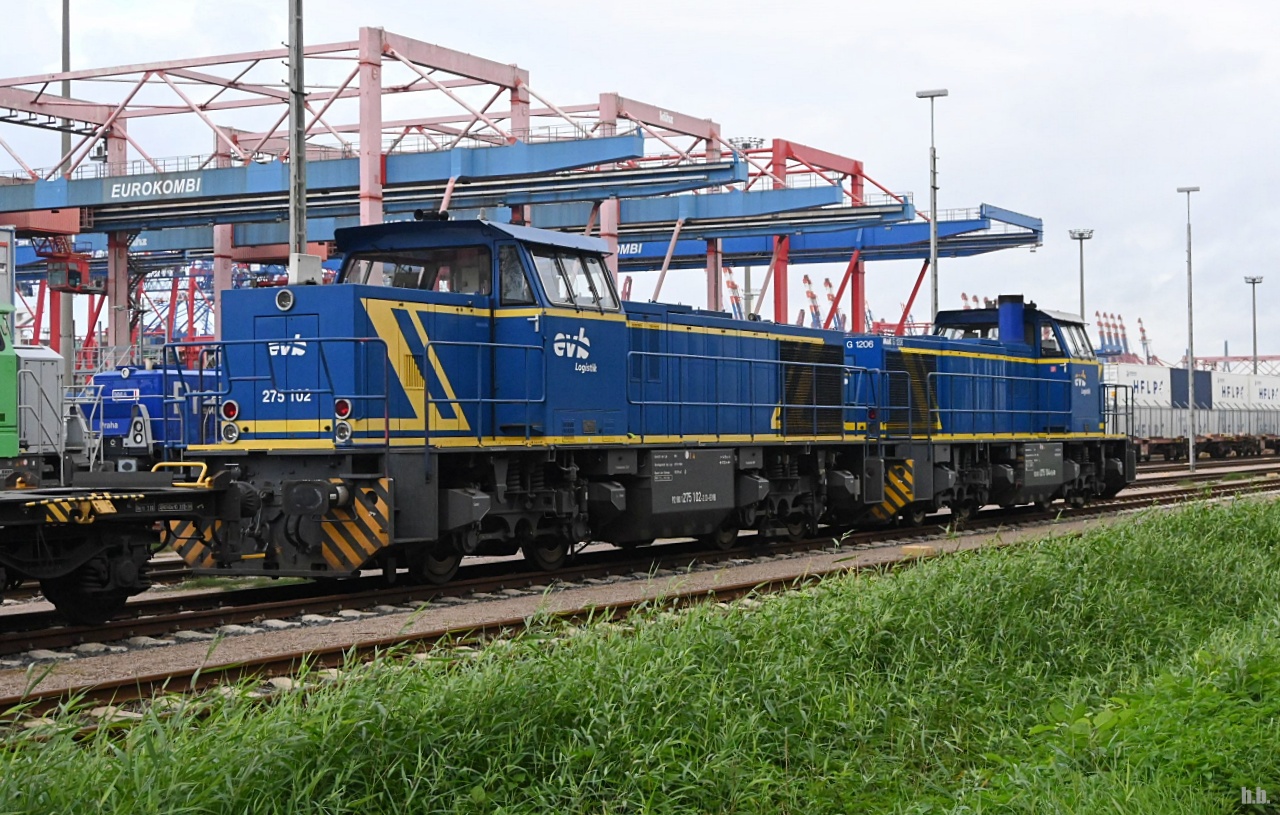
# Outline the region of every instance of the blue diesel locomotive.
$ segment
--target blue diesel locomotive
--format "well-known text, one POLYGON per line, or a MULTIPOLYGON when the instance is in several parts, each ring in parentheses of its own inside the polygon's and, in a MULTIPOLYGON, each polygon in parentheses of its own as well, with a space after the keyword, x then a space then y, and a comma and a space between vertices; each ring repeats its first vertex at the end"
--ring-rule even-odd
POLYGON ((727 548, 744 528, 801 536, 823 524, 841 526, 901 519, 914 524, 944 506, 960 517, 985 504, 1047 503, 1116 493, 1134 478, 1134 456, 1126 437, 1109 434, 1098 368, 1078 318, 1040 310, 1009 296, 994 310, 940 313, 935 337, 866 337, 774 324, 668 304, 620 302, 603 261, 606 245, 592 238, 484 221, 425 221, 339 229, 335 241, 346 259, 338 284, 226 291, 222 341, 204 348, 205 389, 183 395, 214 406, 218 421, 182 431, 181 457, 218 473, 226 494, 216 514, 169 523, 169 539, 193 568, 211 573, 344 577, 374 566, 431 582, 449 581, 464 556, 523 553, 538 569, 557 569, 576 544, 594 540, 635 547, 662 537, 701 537, 727 548))

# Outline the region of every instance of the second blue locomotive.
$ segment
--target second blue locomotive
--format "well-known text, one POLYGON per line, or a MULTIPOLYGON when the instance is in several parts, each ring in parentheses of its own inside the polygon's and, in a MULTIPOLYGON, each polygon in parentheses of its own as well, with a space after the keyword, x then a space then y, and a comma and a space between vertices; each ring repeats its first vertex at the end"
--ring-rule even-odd
POLYGON ((337 246, 346 258, 339 284, 225 292, 223 341, 204 350, 213 379, 199 398, 214 403, 218 422, 182 433, 202 437, 182 454, 231 480, 219 516, 171 524, 174 543, 192 566, 214 572, 337 577, 377 565, 438 583, 450 579, 465 555, 524 553, 538 568, 555 569, 577 543, 596 540, 632 547, 660 537, 699 536, 729 547, 743 528, 801 536, 824 522, 841 526, 900 518, 912 523, 945 506, 961 517, 988 502, 1008 505, 1114 494, 1133 479, 1134 462, 1127 438, 1109 433, 1098 368, 1078 318, 1040 310, 1016 297, 1002 298, 999 309, 941 313, 932 337, 865 337, 752 321, 680 306, 619 301, 604 263, 605 245, 595 239, 504 224, 473 221, 386 224, 338 231, 337 246))

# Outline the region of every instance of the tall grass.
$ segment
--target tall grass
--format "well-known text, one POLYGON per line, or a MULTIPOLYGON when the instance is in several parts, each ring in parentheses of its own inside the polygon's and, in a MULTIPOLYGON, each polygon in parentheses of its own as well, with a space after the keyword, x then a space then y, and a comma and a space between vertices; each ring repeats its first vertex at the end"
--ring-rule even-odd
POLYGON ((651 613, 631 631, 596 626, 563 638, 554 623, 538 626, 509 646, 488 648, 473 658, 408 660, 357 667, 320 690, 284 693, 269 706, 229 697, 205 702, 198 715, 151 715, 125 732, 76 743, 66 731, 10 739, 0 758, 0 809, 7 811, 350 813, 458 812, 646 813, 651 812, 1226 812, 1239 803, 1240 786, 1280 789, 1280 644, 1280 504, 1241 503, 1161 513, 1080 537, 937 560, 892 575, 849 577, 732 612, 706 606, 678 615, 651 613))

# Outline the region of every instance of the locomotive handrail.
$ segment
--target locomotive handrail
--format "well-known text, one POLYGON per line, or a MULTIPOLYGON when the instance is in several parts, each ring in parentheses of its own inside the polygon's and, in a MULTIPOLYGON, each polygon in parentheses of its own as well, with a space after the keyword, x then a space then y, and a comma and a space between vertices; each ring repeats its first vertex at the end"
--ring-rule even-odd
MULTIPOLYGON (((424 376, 424 402, 427 407, 441 404, 454 406, 461 411, 464 405, 489 406, 492 437, 498 438, 496 408, 503 404, 524 405, 524 437, 527 442, 532 438, 533 423, 531 413, 532 405, 545 405, 547 400, 546 350, 542 345, 473 341, 427 339, 419 364, 424 376), (428 378, 435 375, 435 366, 429 363, 433 349, 446 347, 461 348, 473 348, 477 349, 475 374, 472 379, 478 392, 474 397, 464 397, 456 393, 451 397, 433 397, 428 378), (528 363, 530 353, 537 354, 540 360, 539 371, 540 394, 535 398, 527 393, 523 398, 479 395, 485 390, 486 372, 493 376, 498 367, 492 357, 492 352, 506 349, 520 352, 525 363, 520 369, 531 370, 528 363), (489 359, 485 354, 480 351, 489 351, 489 359)), ((484 438, 481 411, 477 410, 475 433, 477 440, 484 438)), ((427 436, 430 436, 429 417, 427 423, 427 436)), ((490 377, 490 389, 493 383, 490 377)))
MULTIPOLYGON (((737 357, 709 357, 692 354, 633 350, 628 352, 627 403, 640 409, 641 427, 647 430, 652 425, 647 419, 651 408, 676 408, 675 435, 694 435, 686 425, 696 420, 686 418, 687 409, 698 409, 713 412, 708 435, 723 436, 724 409, 771 410, 776 412, 777 425, 767 433, 757 431, 758 423, 748 420, 748 436, 752 440, 800 435, 788 426, 785 411, 792 409, 809 410, 810 436, 840 437, 871 435, 868 421, 865 430, 851 432, 846 427, 850 411, 857 412, 879 408, 878 404, 862 404, 848 400, 852 381, 854 393, 863 393, 862 382, 870 380, 866 390, 869 396, 875 396, 874 380, 884 372, 845 364, 737 357), (792 403, 781 398, 786 371, 796 369, 809 370, 813 381, 820 370, 839 374, 838 402, 820 402, 817 388, 810 388, 812 400, 792 403), (727 367, 746 372, 746 392, 754 396, 757 392, 757 371, 763 367, 771 378, 765 382, 775 383, 773 399, 729 400, 721 393, 722 375, 727 367), (649 396, 650 377, 643 373, 649 360, 671 360, 679 368, 675 373, 660 377, 652 385, 666 391, 671 398, 653 398, 649 396), (713 383, 711 399, 691 399, 685 397, 686 383, 708 380, 713 383), (823 417, 830 421, 830 412, 838 415, 839 429, 832 433, 820 425, 823 417), (694 363, 713 368, 709 376, 687 370, 694 363), (641 370, 639 377, 630 372, 641 370), (674 382, 675 394, 670 394, 674 382), (639 368, 632 364, 639 360, 639 368)), ((742 378, 735 383, 735 390, 742 392, 742 378)))
POLYGON ((1014 376, 968 372, 930 372, 926 377, 930 410, 929 437, 933 437, 936 430, 948 427, 947 435, 966 433, 974 435, 994 435, 1020 429, 1011 427, 998 427, 993 421, 991 429, 979 429, 976 419, 980 416, 1032 417, 1040 422, 1021 432, 1034 433, 1057 432, 1050 429, 1052 419, 1062 419, 1061 432, 1071 432, 1070 421, 1074 411, 1070 408, 1071 380, 1051 380, 1040 377, 1014 376), (993 402, 999 397, 1007 403, 1034 394, 1035 407, 1014 405, 999 409, 993 404, 977 406, 978 396, 975 389, 980 383, 990 386, 988 401, 993 402), (1064 395, 1061 403, 1068 405, 1066 409, 1041 408, 1044 389, 1061 388, 1064 395), (954 407, 956 393, 955 382, 964 382, 968 384, 969 407, 954 407), (941 406, 942 389, 938 387, 938 382, 947 383, 946 393, 954 404, 945 407, 941 406), (1028 387, 1021 397, 1008 389, 1010 383, 1026 383, 1028 387), (963 427, 962 418, 968 418, 968 428, 963 427), (944 424, 944 416, 952 420, 944 424))
MULTIPOLYGON (((101 424, 103 417, 98 412, 105 413, 103 391, 103 385, 90 383, 64 388, 66 406, 76 408, 84 422, 84 427, 81 432, 85 435, 85 451, 89 470, 97 469, 101 465, 104 453, 103 448, 103 432, 101 424), (90 410, 86 416, 84 405, 90 405, 90 410), (98 429, 94 431, 96 421, 98 429)), ((70 434, 65 424, 73 418, 68 415, 63 417, 64 435, 70 434)), ((64 446, 70 446, 70 438, 64 446)))
MULTIPOLYGON (((214 366, 201 365, 197 377, 202 385, 207 374, 216 384, 216 388, 193 390, 171 395, 167 375, 165 385, 166 394, 163 404, 181 405, 191 399, 194 408, 212 407, 214 429, 220 424, 217 420, 222 403, 231 396, 234 383, 267 382, 274 392, 283 396, 329 394, 335 399, 347 399, 353 404, 381 401, 382 405, 382 445, 390 448, 390 361, 386 341, 379 337, 295 337, 287 339, 255 339, 223 341, 173 342, 165 344, 166 354, 190 347, 198 348, 201 363, 214 362, 214 366), (382 347, 383 354, 371 355, 366 349, 364 356, 367 362, 372 355, 375 365, 380 359, 382 369, 382 393, 346 393, 333 388, 336 380, 329 356, 332 346, 348 343, 354 347, 378 345, 382 347), (317 378, 328 383, 329 387, 284 387, 277 365, 291 358, 288 354, 270 353, 273 348, 316 347, 323 375, 317 378), (267 374, 237 374, 232 369, 234 355, 227 354, 228 348, 262 347, 267 349, 267 374)), ((189 436, 184 425, 178 446, 190 446, 189 436)), ((184 423, 192 415, 180 409, 176 412, 184 423)), ((350 443, 367 442, 370 438, 353 436, 350 443)), ((201 432, 210 430, 202 420, 201 432)), ((207 444, 210 439, 202 438, 196 443, 207 444)), ((180 385, 186 380, 179 377, 180 385)))
POLYGON ((881 427, 885 438, 913 438, 916 434, 917 418, 920 425, 928 425, 928 417, 917 417, 921 404, 927 409, 930 402, 927 396, 917 404, 911 376, 906 370, 887 370, 882 372, 885 384, 885 397, 887 401, 882 410, 881 427), (905 395, 905 401, 899 404, 892 401, 896 391, 905 395), (902 383, 895 388, 895 383, 902 383))
POLYGON ((1103 417, 1104 431, 1109 435, 1117 435, 1132 436, 1134 427, 1134 407, 1131 386, 1112 383, 1103 383, 1103 417), (1123 405, 1121 405, 1121 394, 1123 394, 1123 405))
MULTIPOLYGON (((19 416, 24 412, 34 415, 39 437, 35 444, 40 445, 47 444, 55 450, 60 461, 65 456, 65 417, 61 415, 59 407, 53 404, 48 394, 42 387, 39 379, 32 369, 18 367, 18 392, 21 393, 21 383, 24 376, 33 380, 31 391, 38 396, 37 407, 19 399, 18 404, 19 416), (56 436, 49 433, 44 420, 46 406, 55 418, 56 436)), ((33 442, 28 441, 29 448, 33 442)))

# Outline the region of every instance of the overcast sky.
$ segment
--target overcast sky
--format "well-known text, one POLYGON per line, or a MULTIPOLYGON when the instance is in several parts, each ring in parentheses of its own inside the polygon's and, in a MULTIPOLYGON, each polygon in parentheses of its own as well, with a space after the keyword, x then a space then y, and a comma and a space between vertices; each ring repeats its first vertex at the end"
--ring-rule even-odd
MULTIPOLYGON (((1186 198, 1176 187, 1200 185, 1192 200, 1197 356, 1251 353, 1248 274, 1267 277, 1258 289, 1259 353, 1280 355, 1280 270, 1276 270, 1280 125, 1280 4, 1243 0, 1062 2, 747 2, 650 0, 645 3, 382 0, 305 0, 306 38, 311 43, 354 39, 359 26, 370 25, 528 69, 533 88, 559 104, 582 103, 607 90, 721 123, 724 134, 791 139, 864 161, 867 174, 892 190, 913 192, 921 209, 928 207, 928 105, 914 91, 945 86, 951 94, 936 105, 941 209, 966 208, 988 203, 1045 219, 1045 245, 941 262, 941 306, 960 307, 960 294, 1021 293, 1045 307, 1078 311, 1078 245, 1067 236, 1070 227, 1096 230, 1085 248, 1087 310, 1123 314, 1136 350, 1138 317, 1144 320, 1156 355, 1176 361, 1186 348, 1186 198)), ((72 0, 72 67, 77 69, 278 47, 287 39, 287 0, 72 0)), ((60 67, 60 0, 32 0, 6 7, 6 48, 0 52, 0 77, 55 71, 60 67)), ((868 302, 878 318, 896 317, 909 292, 917 262, 869 264, 868 302)), ((702 284, 685 271, 670 292, 686 302, 697 302, 702 284)), ((816 267, 813 277, 839 280, 840 267, 816 267)), ((796 266, 792 312, 803 303, 796 266)), ((52 166, 56 139, 36 163, 52 166)), ((633 296, 644 296, 653 284, 637 280, 633 296)), ((173 156, 193 150, 176 135, 173 156)), ((18 166, 0 153, 0 170, 18 166)), ((927 298, 914 311, 927 314, 927 298)))

